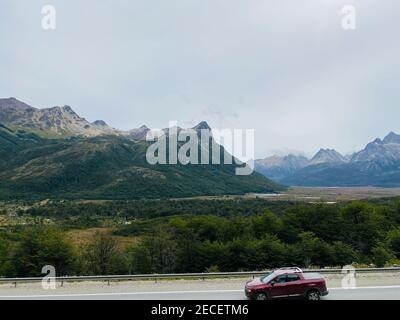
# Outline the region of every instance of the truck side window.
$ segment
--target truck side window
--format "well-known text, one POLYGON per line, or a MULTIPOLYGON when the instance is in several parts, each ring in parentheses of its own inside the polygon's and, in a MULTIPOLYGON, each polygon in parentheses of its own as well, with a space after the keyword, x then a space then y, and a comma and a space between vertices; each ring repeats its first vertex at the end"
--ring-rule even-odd
POLYGON ((292 275, 287 275, 287 282, 292 282, 300 280, 300 277, 297 275, 296 275, 290 274, 292 275))
POLYGON ((281 275, 275 278, 275 283, 283 283, 287 282, 287 275, 281 275))

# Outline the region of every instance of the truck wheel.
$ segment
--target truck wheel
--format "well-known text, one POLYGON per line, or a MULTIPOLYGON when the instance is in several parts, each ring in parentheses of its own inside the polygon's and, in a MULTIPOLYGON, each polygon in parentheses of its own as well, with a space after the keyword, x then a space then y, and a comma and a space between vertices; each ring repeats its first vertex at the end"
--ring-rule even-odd
POLYGON ((267 296, 264 292, 260 292, 256 294, 255 299, 256 300, 267 300, 267 296))
POLYGON ((309 291, 308 291, 306 296, 307 300, 320 300, 320 294, 318 290, 311 290, 309 291))

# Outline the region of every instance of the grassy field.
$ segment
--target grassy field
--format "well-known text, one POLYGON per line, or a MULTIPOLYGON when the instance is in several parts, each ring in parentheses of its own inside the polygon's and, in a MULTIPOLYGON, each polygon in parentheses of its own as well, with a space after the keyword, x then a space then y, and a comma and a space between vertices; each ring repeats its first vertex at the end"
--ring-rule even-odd
POLYGON ((244 195, 206 196, 183 198, 170 199, 175 201, 184 200, 224 200, 247 199, 263 199, 269 201, 296 201, 308 203, 334 203, 344 201, 364 200, 384 198, 399 197, 400 195, 400 188, 363 187, 289 187, 286 191, 278 193, 258 194, 260 193, 251 193, 244 195))
POLYGON ((260 198, 273 201, 298 201, 310 203, 317 202, 333 203, 343 201, 371 199, 394 197, 400 196, 400 188, 390 188, 368 187, 295 187, 291 187, 285 192, 277 194, 250 194, 246 197, 253 198, 260 198))

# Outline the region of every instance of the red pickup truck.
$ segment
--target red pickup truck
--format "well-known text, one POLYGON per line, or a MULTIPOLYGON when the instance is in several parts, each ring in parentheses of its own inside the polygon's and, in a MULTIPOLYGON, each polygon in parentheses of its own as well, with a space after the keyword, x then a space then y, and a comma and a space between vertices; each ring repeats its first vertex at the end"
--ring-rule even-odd
POLYGON ((311 300, 320 300, 320 297, 328 294, 330 292, 327 289, 325 279, 318 273, 303 273, 301 269, 297 268, 291 268, 287 269, 278 269, 260 278, 247 282, 245 288, 245 293, 248 298, 258 300, 263 300, 280 298, 301 297, 311 300))

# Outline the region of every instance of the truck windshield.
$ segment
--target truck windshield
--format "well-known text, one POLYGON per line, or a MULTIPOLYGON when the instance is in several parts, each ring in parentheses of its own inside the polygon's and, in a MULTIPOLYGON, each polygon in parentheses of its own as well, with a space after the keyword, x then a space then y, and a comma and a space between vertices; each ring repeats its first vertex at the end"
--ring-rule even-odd
POLYGON ((273 272, 272 272, 268 274, 260 278, 260 279, 263 283, 267 283, 276 277, 276 274, 273 272))

